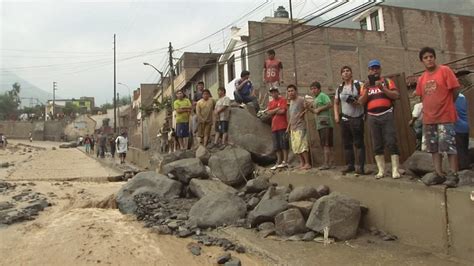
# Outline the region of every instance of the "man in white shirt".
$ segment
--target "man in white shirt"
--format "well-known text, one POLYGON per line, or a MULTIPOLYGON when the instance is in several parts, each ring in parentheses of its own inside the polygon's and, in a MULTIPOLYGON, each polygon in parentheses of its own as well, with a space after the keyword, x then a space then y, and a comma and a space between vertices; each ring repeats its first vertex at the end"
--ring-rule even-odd
POLYGON ((128 149, 128 140, 125 132, 122 132, 122 134, 116 138, 115 143, 116 141, 116 149, 120 159, 120 163, 123 164, 125 163, 126 154, 128 149))

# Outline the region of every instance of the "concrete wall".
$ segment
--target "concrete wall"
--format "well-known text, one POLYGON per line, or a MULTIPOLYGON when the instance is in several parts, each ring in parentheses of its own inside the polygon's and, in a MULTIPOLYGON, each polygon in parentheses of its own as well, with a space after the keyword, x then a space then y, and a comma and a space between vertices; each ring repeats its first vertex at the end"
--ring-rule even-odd
MULTIPOLYGON (((352 66, 354 78, 366 80, 367 63, 370 59, 377 58, 382 62, 383 73, 388 74, 404 72, 408 74, 424 70, 418 58, 419 49, 424 46, 431 46, 436 48, 438 61, 443 62, 454 60, 472 54, 473 40, 472 35, 474 18, 419 10, 383 6, 385 31, 367 31, 351 29, 333 28, 321 28, 317 29, 313 26, 305 26, 295 29, 295 35, 305 30, 316 29, 295 42, 296 48, 298 83, 299 87, 308 87, 312 81, 317 80, 321 82, 324 88, 329 88, 328 92, 333 92, 335 87, 340 81, 340 68, 344 65, 352 66)), ((249 43, 256 43, 249 46, 249 67, 253 77, 252 80, 257 88, 261 86, 263 63, 265 59, 265 52, 268 46, 290 36, 290 32, 281 33, 274 37, 270 36, 290 28, 290 24, 283 24, 256 22, 249 22, 249 43)), ((283 77, 286 84, 294 83, 292 47, 290 42, 280 47, 275 47, 276 55, 284 64, 283 77)))
POLYGON ((88 134, 91 135, 94 133, 96 126, 96 121, 90 118, 89 115, 81 115, 74 120, 65 127, 64 132, 68 137, 70 139, 76 139, 80 136, 84 136, 88 134))
POLYGON ((295 186, 311 186, 316 187, 322 184, 328 185, 332 191, 337 191, 352 197, 358 200, 370 210, 362 221, 362 226, 368 229, 372 226, 398 236, 401 242, 411 245, 428 249, 433 252, 439 252, 474 261, 473 252, 473 238, 474 205, 469 199, 469 191, 474 190, 474 187, 466 187, 462 189, 447 190, 442 186, 427 187, 421 183, 407 180, 395 180, 387 178, 376 180, 371 177, 361 177, 332 175, 316 173, 306 174, 291 173, 290 177, 286 172, 273 177, 272 181, 286 185, 291 184, 295 186))
POLYGON ((0 121, 0 132, 5 134, 7 138, 22 139, 26 139, 29 137, 29 133, 31 132, 34 140, 52 140, 59 141, 64 132, 65 122, 59 121, 36 121, 32 122, 16 121, 0 121))

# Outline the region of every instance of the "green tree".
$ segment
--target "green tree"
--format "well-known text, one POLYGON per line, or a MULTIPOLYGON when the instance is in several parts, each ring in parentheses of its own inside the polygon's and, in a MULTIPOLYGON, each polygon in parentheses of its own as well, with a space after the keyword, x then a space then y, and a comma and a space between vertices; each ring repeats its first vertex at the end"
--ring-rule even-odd
POLYGON ((77 114, 75 113, 80 113, 80 108, 71 102, 67 102, 64 108, 63 109, 63 113, 68 116, 74 116, 77 114))
POLYGON ((8 119, 15 120, 18 118, 18 109, 21 103, 20 94, 21 87, 19 83, 15 82, 12 86, 12 89, 6 92, 2 95, 0 95, 0 119, 4 120, 8 119))

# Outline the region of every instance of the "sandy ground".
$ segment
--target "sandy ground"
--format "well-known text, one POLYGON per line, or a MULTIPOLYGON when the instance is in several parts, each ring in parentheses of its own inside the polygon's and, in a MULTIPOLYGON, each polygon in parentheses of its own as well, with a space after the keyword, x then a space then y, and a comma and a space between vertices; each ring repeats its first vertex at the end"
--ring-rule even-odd
MULTIPOLYGON (((118 174, 117 170, 106 168, 101 164, 76 149, 52 150, 52 146, 57 146, 57 143, 33 142, 34 147, 28 147, 24 153, 23 148, 11 150, 0 150, 0 162, 8 161, 16 165, 2 170, 0 178, 16 184, 18 188, 25 188, 45 194, 56 195, 47 199, 54 205, 40 213, 36 220, 0 227, 0 265, 95 265, 99 264, 116 265, 214 265, 217 256, 223 252, 219 247, 203 247, 201 256, 193 256, 185 246, 193 240, 153 234, 133 217, 122 215, 117 209, 93 207, 101 201, 117 191, 123 183, 117 182, 82 182, 89 178, 118 174), (76 182, 61 181, 73 178, 76 182)), ((237 254, 243 265, 264 265, 269 263, 258 257, 250 254, 237 254)), ((0 201, 5 200, 6 195, 2 195, 0 201)), ((12 146, 17 142, 11 141, 12 146)))

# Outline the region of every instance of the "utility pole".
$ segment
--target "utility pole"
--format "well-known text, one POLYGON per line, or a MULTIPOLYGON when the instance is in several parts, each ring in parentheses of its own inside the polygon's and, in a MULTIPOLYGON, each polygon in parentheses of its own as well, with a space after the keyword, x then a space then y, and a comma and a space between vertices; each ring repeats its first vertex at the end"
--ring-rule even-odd
POLYGON ((118 106, 119 107, 117 111, 117 115, 119 120, 118 123, 118 127, 120 130, 120 99, 118 91, 116 94, 117 98, 118 106))
POLYGON ((117 108, 116 89, 116 34, 114 34, 114 133, 118 134, 117 129, 117 108))
POLYGON ((54 120, 55 110, 55 92, 57 89, 57 82, 53 82, 53 99, 52 114, 53 115, 52 119, 54 120))
POLYGON ((294 36, 294 31, 293 27, 294 25, 293 21, 292 6, 292 0, 289 0, 290 14, 290 21, 291 33, 292 43, 293 55, 293 59, 294 75, 295 85, 298 86, 297 71, 296 52, 294 36))
POLYGON ((172 89, 171 96, 171 105, 172 111, 174 108, 175 93, 174 88, 174 72, 173 59, 173 55, 172 57, 173 50, 171 42, 169 42, 169 61, 170 71, 170 75, 171 91, 172 89))

